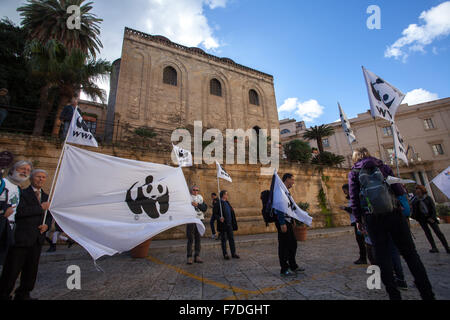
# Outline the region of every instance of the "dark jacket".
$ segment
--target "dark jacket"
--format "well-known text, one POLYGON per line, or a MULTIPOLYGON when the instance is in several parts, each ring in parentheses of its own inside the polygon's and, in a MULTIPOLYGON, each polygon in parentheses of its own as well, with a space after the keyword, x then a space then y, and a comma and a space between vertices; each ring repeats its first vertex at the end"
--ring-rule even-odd
MULTIPOLYGON (((71 105, 66 105, 63 109, 60 115, 59 119, 64 122, 67 121, 71 121, 73 117, 73 114, 75 109, 76 108, 71 105)), ((80 112, 81 114, 81 111, 80 112)))
MULTIPOLYGON (((15 235, 15 246, 20 247, 26 247, 33 246, 38 241, 41 245, 44 241, 45 235, 40 233, 38 227, 42 224, 45 211, 42 208, 31 186, 21 192, 20 202, 17 208, 15 219, 16 224, 15 235)), ((41 203, 48 201, 48 195, 42 191, 41 196, 41 203)), ((48 222, 51 216, 49 211, 47 214, 46 223, 49 226, 48 222)))
MULTIPOLYGON (((228 221, 221 222, 220 220, 221 216, 221 212, 220 205, 222 206, 222 211, 223 213, 225 209, 224 206, 225 201, 221 200, 220 202, 218 201, 214 204, 213 213, 214 216, 217 221, 217 228, 219 232, 224 232, 226 229, 226 225, 228 221)), ((231 206, 231 204, 227 201, 226 201, 230 207, 231 209, 231 220, 232 218, 231 224, 233 231, 237 231, 238 227, 236 219, 234 210, 231 206)), ((223 214, 224 218, 226 218, 225 214, 224 216, 223 214)))
POLYGON ((426 216, 420 209, 420 201, 416 196, 414 199, 412 203, 412 208, 413 212, 412 214, 412 218, 420 222, 425 222, 430 218, 435 221, 438 221, 436 211, 435 204, 431 197, 427 195, 424 200, 423 200, 428 209, 428 213, 426 216))
MULTIPOLYGON (((349 190, 350 202, 349 206, 350 206, 355 217, 358 222, 361 222, 362 211, 359 196, 360 191, 359 174, 359 169, 366 167, 370 168, 375 166, 379 168, 385 178, 389 176, 395 176, 391 168, 378 159, 373 157, 367 157, 355 163, 348 177, 349 190)), ((391 188, 395 195, 395 196, 399 196, 405 194, 403 187, 399 184, 392 184, 391 188)))

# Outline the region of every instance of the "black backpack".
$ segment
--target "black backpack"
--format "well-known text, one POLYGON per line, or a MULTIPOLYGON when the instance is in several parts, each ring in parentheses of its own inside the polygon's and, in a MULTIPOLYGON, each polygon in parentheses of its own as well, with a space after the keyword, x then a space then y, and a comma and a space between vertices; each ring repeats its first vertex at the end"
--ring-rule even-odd
POLYGON ((390 187, 387 183, 380 169, 376 166, 372 167, 364 167, 359 170, 354 170, 359 173, 358 178, 360 185, 360 193, 359 195, 361 207, 367 212, 373 214, 384 214, 392 212, 399 207, 398 206, 395 195, 390 187))
POLYGON ((262 202, 263 207, 262 208, 262 215, 267 227, 269 223, 273 223, 277 221, 277 216, 274 211, 272 207, 273 201, 273 189, 275 180, 273 176, 273 178, 271 184, 271 188, 272 189, 261 192, 260 198, 262 202))

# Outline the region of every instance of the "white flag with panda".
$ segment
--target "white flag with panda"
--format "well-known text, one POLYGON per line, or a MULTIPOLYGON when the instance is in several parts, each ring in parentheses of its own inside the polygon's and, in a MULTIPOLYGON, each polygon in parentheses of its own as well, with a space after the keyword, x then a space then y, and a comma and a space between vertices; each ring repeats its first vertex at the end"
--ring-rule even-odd
POLYGON ((442 172, 432 180, 432 184, 433 182, 450 200, 450 166, 442 172))
POLYGON ((180 147, 173 145, 173 150, 175 154, 177 161, 180 167, 189 167, 193 165, 192 156, 191 152, 180 147))
POLYGON ((222 167, 218 162, 216 159, 217 176, 217 178, 221 178, 230 182, 232 182, 232 180, 230 176, 222 167))
POLYGON ((86 249, 95 260, 104 255, 112 255, 129 250, 162 232, 180 225, 195 223, 202 235, 205 230, 203 223, 199 220, 191 203, 191 197, 181 168, 114 157, 81 149, 67 144, 55 188, 50 210, 58 225, 74 240, 86 249))
POLYGON ((272 208, 277 210, 299 221, 304 223, 310 227, 312 223, 312 217, 305 211, 298 207, 287 188, 278 175, 276 171, 274 173, 275 180, 273 188, 273 199, 272 208))
POLYGON ((396 150, 397 158, 402 160, 404 161, 406 165, 408 165, 407 148, 404 140, 398 129, 398 128, 395 123, 391 123, 394 130, 393 129, 393 134, 395 141, 395 146, 396 150))
POLYGON ((399 106, 403 100, 405 96, 402 92, 376 75, 370 71, 362 67, 365 80, 368 92, 369 100, 371 109, 371 113, 374 118, 378 116, 387 120, 391 122, 394 118, 396 112, 399 106))
POLYGON ((67 142, 82 145, 89 146, 98 147, 98 144, 94 136, 90 131, 87 125, 83 119, 77 106, 74 111, 72 119, 67 134, 67 142))
POLYGON ((341 122, 344 132, 345 133, 349 143, 351 145, 356 139, 355 135, 352 129, 351 128, 350 123, 346 115, 342 109, 339 103, 338 104, 340 115, 341 122))

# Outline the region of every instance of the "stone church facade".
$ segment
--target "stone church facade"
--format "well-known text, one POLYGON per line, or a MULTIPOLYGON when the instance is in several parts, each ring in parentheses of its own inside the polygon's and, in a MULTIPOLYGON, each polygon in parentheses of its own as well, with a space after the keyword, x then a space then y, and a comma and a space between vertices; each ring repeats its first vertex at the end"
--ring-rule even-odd
POLYGON ((110 99, 108 107, 108 119, 128 123, 134 127, 146 126, 159 131, 171 131, 177 128, 185 128, 194 125, 194 121, 202 121, 204 128, 231 129, 278 129, 279 125, 273 79, 271 75, 240 65, 227 58, 220 58, 206 53, 197 47, 189 48, 172 42, 165 37, 149 35, 129 28, 125 28, 121 59, 114 63, 115 68, 112 75, 110 99))

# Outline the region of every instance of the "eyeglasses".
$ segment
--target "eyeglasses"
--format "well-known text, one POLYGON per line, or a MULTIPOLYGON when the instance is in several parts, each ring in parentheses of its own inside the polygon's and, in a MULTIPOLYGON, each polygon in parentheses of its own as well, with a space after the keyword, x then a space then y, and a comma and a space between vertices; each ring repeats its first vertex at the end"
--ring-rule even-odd
POLYGON ((194 189, 192 190, 198 192, 200 190, 198 189, 194 189))

